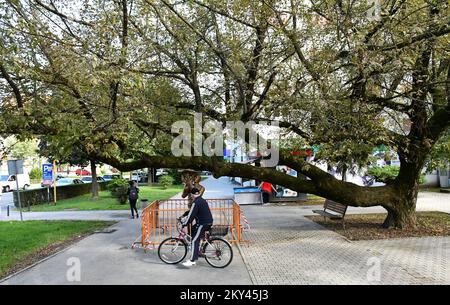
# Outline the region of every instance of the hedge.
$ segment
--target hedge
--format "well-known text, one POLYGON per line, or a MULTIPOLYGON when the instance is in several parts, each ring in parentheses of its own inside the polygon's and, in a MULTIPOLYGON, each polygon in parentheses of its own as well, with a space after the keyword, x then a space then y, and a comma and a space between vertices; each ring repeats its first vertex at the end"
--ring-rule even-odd
MULTIPOLYGON (((49 202, 49 196, 50 198, 50 202, 53 202, 53 195, 54 193, 53 188, 50 188, 48 193, 47 188, 38 188, 40 189, 25 190, 20 192, 21 203, 22 207, 27 207, 47 203, 49 202)), ((82 184, 78 184, 62 186, 57 186, 56 188, 57 198, 58 200, 71 198, 90 193, 92 188, 92 183, 84 183, 82 184)), ((108 182, 99 182, 99 189, 102 191, 107 189, 108 182)), ((18 207, 17 192, 18 191, 14 191, 14 203, 16 207, 18 207)))

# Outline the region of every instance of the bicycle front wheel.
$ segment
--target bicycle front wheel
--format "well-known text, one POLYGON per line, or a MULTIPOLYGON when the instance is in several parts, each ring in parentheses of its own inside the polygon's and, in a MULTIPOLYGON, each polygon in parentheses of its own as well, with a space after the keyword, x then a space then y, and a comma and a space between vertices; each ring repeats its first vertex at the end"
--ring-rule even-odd
POLYGON ((165 263, 170 264, 176 264, 182 261, 186 257, 187 253, 187 246, 184 240, 177 238, 171 238, 166 239, 162 241, 158 248, 158 255, 161 260, 165 263))
POLYGON ((212 238, 205 243, 203 247, 203 253, 207 262, 213 267, 218 268, 224 268, 228 266, 231 262, 233 258, 233 251, 230 243, 225 240, 221 238, 212 238))

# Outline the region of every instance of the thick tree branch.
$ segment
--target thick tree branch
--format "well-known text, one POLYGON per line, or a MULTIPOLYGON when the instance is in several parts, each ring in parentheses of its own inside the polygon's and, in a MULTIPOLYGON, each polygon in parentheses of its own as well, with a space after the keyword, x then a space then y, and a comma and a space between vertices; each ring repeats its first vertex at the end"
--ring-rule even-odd
POLYGON ((2 62, 0 62, 0 72, 2 76, 7 82, 13 91, 16 101, 18 110, 23 108, 23 100, 22 95, 18 86, 11 77, 4 66, 2 62))

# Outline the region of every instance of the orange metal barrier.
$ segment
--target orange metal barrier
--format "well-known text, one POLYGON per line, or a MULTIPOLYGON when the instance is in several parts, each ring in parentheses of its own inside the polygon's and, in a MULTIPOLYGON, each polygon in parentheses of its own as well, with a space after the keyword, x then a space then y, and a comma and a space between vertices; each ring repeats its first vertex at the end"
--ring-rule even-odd
MULTIPOLYGON (((142 231, 141 240, 141 245, 145 248, 157 245, 167 237, 178 236, 176 219, 181 216, 184 212, 188 210, 188 201, 184 199, 170 199, 168 200, 155 201, 143 210, 141 216, 142 231)), ((240 206, 231 199, 207 199, 214 221, 213 226, 228 226, 228 234, 223 237, 232 243, 245 242, 242 238, 241 211, 240 206)))

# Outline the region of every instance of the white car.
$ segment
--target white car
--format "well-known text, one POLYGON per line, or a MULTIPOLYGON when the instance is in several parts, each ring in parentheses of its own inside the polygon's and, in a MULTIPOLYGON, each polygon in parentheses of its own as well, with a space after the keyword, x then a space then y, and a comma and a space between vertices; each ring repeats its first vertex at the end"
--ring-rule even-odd
MULTIPOLYGON (((0 184, 1 186, 2 192, 8 192, 12 190, 16 190, 17 188, 16 175, 2 175, 0 180, 0 184)), ((17 175, 18 179, 18 183, 19 189, 23 189, 26 190, 31 184, 30 179, 28 174, 21 174, 17 175)))
POLYGON ((156 176, 166 175, 169 173, 164 169, 157 169, 156 174, 156 176))
POLYGON ((56 181, 56 186, 62 186, 76 184, 81 184, 84 182, 79 179, 71 178, 62 178, 56 181))

